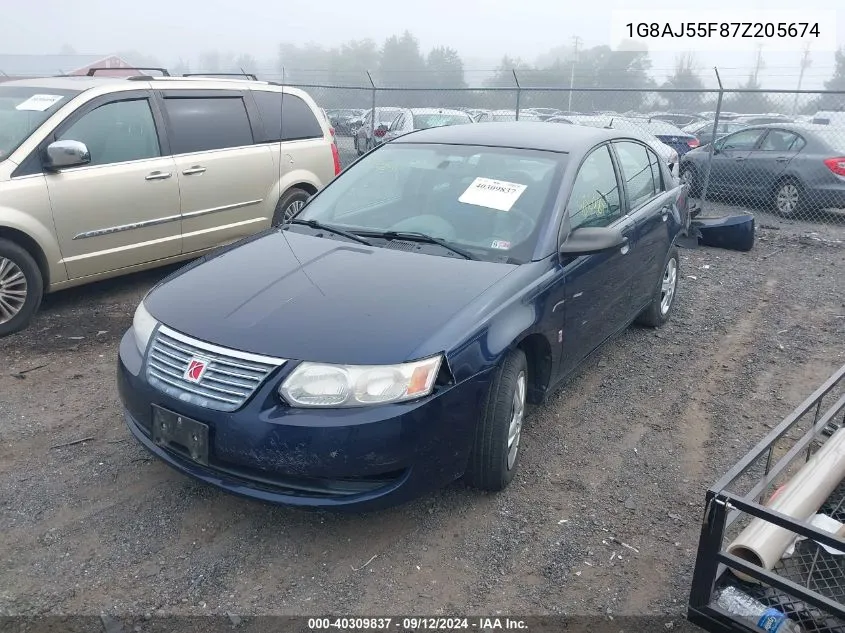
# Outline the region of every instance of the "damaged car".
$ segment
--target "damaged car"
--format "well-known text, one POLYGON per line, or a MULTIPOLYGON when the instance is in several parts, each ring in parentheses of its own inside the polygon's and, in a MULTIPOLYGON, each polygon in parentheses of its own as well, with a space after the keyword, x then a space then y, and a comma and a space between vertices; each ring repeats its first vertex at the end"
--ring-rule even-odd
POLYGON ((117 376, 128 429, 147 450, 182 473, 235 494, 279 504, 360 511, 402 503, 462 478, 472 487, 502 491, 515 477, 523 450, 527 405, 540 402, 603 343, 636 322, 656 328, 671 319, 680 275, 676 242, 689 223, 686 190, 674 181, 667 166, 646 143, 619 130, 522 122, 446 126, 409 133, 366 154, 316 195, 288 223, 217 251, 177 271, 150 291, 138 307, 133 325, 121 340, 117 376))

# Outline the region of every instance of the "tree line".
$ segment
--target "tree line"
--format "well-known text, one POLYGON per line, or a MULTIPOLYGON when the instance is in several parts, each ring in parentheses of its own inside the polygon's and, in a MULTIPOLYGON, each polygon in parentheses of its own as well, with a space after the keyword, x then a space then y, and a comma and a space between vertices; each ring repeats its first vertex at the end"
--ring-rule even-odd
MULTIPOLYGON (((324 107, 370 107, 372 99, 371 82, 382 88, 402 88, 377 94, 382 105, 458 106, 514 109, 517 83, 521 86, 520 107, 547 106, 578 111, 663 109, 692 112, 716 109, 716 93, 706 92, 692 55, 679 56, 672 74, 665 81, 657 82, 650 72, 653 66, 647 50, 615 50, 606 45, 577 50, 570 46, 558 46, 532 64, 505 54, 496 68, 481 79, 468 81, 463 59, 455 48, 440 45, 425 52, 410 31, 386 38, 380 45, 372 39, 350 40, 332 48, 313 43, 302 45, 280 43, 276 59, 260 61, 251 55, 212 50, 201 52, 195 61, 177 63, 170 72, 248 72, 263 78, 298 84, 316 84, 345 87, 311 90, 324 107), (531 90, 540 87, 568 88, 572 84, 574 92, 531 90)), ((790 111, 800 104, 789 95, 768 96, 758 81, 759 64, 739 88, 748 92, 726 94, 722 110, 748 112, 790 111)), ((804 98, 797 109, 802 113, 812 113, 819 109, 834 109, 845 106, 845 95, 823 95, 818 98, 804 98)), ((845 47, 836 52, 834 74, 825 84, 825 90, 845 91, 845 47)), ((133 64, 154 66, 162 65, 155 58, 132 51, 121 55, 133 64)))

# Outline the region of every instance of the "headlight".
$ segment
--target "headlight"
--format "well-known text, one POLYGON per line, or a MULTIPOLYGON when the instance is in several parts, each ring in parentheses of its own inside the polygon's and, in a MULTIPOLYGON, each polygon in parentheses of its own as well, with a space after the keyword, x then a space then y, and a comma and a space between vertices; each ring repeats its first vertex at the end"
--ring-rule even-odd
POLYGON ((363 366, 340 365, 303 362, 287 377, 279 389, 280 394, 290 405, 304 407, 350 407, 401 402, 426 396, 431 393, 442 362, 442 355, 423 360, 395 365, 363 366))
POLYGON ((133 333, 137 347, 143 356, 146 351, 147 345, 158 322, 149 314, 142 301, 138 306, 135 312, 133 320, 133 333))

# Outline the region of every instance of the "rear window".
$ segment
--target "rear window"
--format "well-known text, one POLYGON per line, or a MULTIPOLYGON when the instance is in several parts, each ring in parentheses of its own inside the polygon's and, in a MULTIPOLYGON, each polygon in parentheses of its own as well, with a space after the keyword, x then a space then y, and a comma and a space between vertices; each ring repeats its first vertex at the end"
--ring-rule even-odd
POLYGON ((444 114, 432 113, 430 114, 422 114, 414 115, 413 119, 414 129, 425 129, 434 127, 454 125, 465 124, 470 122, 468 116, 452 114, 444 114))
POLYGON ((652 119, 648 124, 648 128, 653 133, 657 135, 687 136, 687 134, 673 124, 660 120, 652 119))
POLYGON ((323 137, 323 131, 313 112, 306 102, 297 96, 280 92, 256 91, 253 94, 257 104, 264 128, 262 136, 258 142, 278 142, 282 140, 288 141, 323 137))
POLYGON ((383 123, 391 123, 402 111, 398 109, 394 110, 383 110, 378 110, 377 118, 378 122, 383 123))
POLYGON ((238 97, 165 97, 164 102, 170 125, 171 150, 173 154, 178 154, 247 146, 253 144, 253 136, 243 99, 238 97))

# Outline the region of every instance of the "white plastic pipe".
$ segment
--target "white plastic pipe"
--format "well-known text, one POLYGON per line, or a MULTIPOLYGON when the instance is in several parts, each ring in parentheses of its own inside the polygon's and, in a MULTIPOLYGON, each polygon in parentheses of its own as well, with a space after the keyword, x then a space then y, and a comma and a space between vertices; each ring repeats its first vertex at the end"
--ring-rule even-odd
MULTIPOLYGON (((845 426, 833 434, 799 471, 785 484, 768 504, 768 508, 805 522, 815 513, 845 478, 845 426)), ((729 546, 727 552, 764 569, 771 570, 780 559, 795 537, 794 533, 756 517, 729 546)), ((753 582, 758 581, 736 570, 731 571, 741 579, 753 582)))

